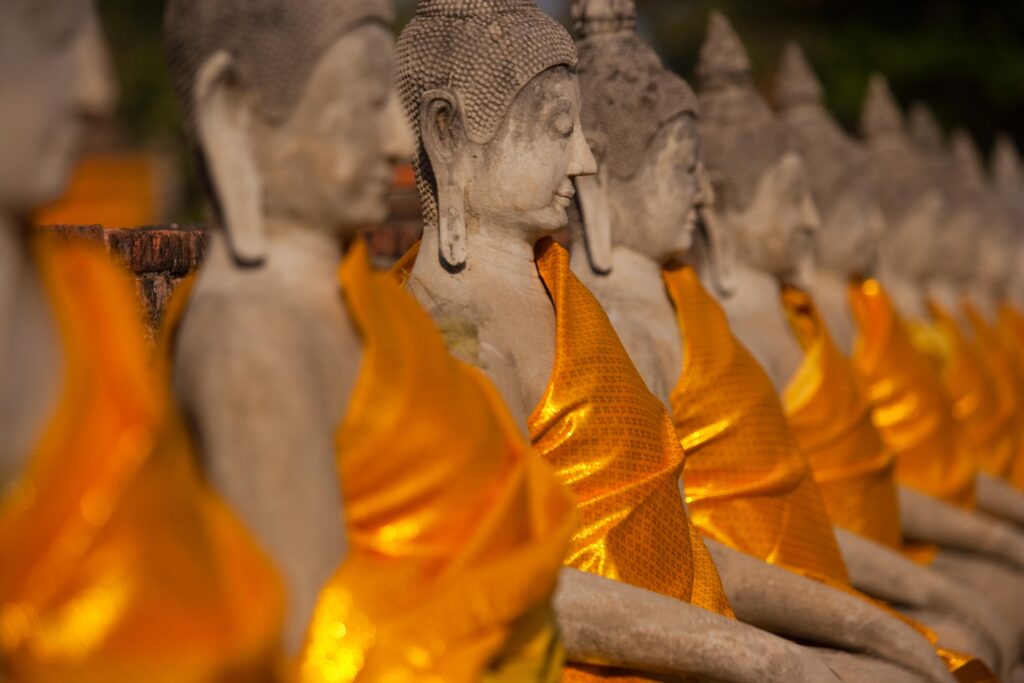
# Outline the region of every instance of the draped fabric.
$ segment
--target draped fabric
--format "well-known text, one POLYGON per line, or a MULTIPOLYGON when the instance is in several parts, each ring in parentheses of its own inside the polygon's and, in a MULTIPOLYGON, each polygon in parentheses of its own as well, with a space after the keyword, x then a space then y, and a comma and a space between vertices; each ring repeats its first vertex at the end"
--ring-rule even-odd
POLYGON ((233 516, 198 476, 188 439, 167 392, 167 376, 150 368, 141 323, 129 283, 101 254, 86 246, 37 240, 32 249, 59 332, 64 370, 61 397, 23 472, 0 502, 0 678, 14 682, 67 682, 180 683, 267 679, 275 666, 284 599, 275 570, 233 516))
POLYGON ((872 418, 887 444, 897 456, 896 476, 899 483, 957 506, 970 509, 974 506, 976 467, 960 441, 952 409, 944 394, 942 381, 926 358, 915 350, 905 326, 880 283, 872 278, 850 283, 850 302, 859 333, 853 356, 854 365, 867 388, 868 398, 873 407, 872 418))
MULTIPOLYGON (((1008 358, 1013 366, 1020 390, 1019 396, 1024 402, 1024 315, 1014 306, 1005 302, 1000 308, 997 329, 998 334, 1008 358)), ((1024 405, 1021 405, 1019 418, 1022 423, 1018 432, 1018 448, 1007 476, 1008 480, 1019 490, 1024 491, 1024 405)))
POLYGON ((965 306, 965 311, 972 333, 969 347, 973 357, 977 359, 993 398, 995 409, 989 419, 994 435, 992 447, 978 451, 981 470, 995 477, 1012 480, 1014 461, 1019 457, 1024 437, 1024 414, 1021 410, 1024 384, 1017 373, 1011 353, 997 325, 990 324, 969 301, 965 306))
POLYGON ((339 274, 346 303, 363 342, 363 360, 347 414, 336 433, 337 458, 348 526, 349 555, 324 590, 315 609, 302 665, 302 683, 340 681, 552 681, 560 678, 562 653, 549 602, 575 520, 573 500, 524 439, 490 381, 478 370, 453 359, 433 321, 390 275, 371 272, 364 242, 358 241, 350 250, 339 274))
POLYGON ((743 552, 817 580, 848 587, 849 580, 820 490, 815 483, 808 458, 800 449, 769 377, 731 332, 725 313, 704 289, 695 271, 689 267, 664 272, 664 280, 675 306, 684 346, 684 371, 670 396, 676 434, 688 454, 685 470, 685 492, 693 523, 707 536, 743 552))
MULTIPOLYGON (((936 346, 940 349, 937 360, 946 393, 952 405, 954 417, 960 426, 959 432, 966 452, 981 469, 995 476, 1002 476, 1011 466, 1016 444, 1013 428, 1012 397, 1000 396, 993 378, 989 371, 998 360, 995 356, 1000 350, 987 347, 987 329, 971 343, 956 320, 936 301, 930 301, 929 306, 935 331, 944 338, 944 343, 936 346), (990 354, 989 358, 983 359, 982 354, 990 354)), ((1014 388, 998 387, 1012 392, 1014 388)))
MULTIPOLYGON (((685 457, 665 408, 644 384, 601 306, 570 270, 568 252, 547 238, 536 246, 537 268, 550 294, 556 315, 556 360, 546 393, 528 420, 534 446, 575 494, 581 523, 571 542, 566 565, 653 591, 726 615, 732 615, 716 569, 698 531, 688 521, 679 487, 685 457)), ((628 680, 628 674, 619 674, 609 669, 569 668, 562 680, 580 681, 601 678, 628 680)))
POLYGON ((896 550, 902 547, 902 533, 895 476, 895 458, 872 423, 870 406, 863 388, 850 361, 837 348, 812 298, 804 292, 793 288, 783 288, 782 298, 793 331, 806 354, 802 365, 784 392, 784 403, 789 421, 800 445, 809 458, 831 519, 838 526, 896 550))

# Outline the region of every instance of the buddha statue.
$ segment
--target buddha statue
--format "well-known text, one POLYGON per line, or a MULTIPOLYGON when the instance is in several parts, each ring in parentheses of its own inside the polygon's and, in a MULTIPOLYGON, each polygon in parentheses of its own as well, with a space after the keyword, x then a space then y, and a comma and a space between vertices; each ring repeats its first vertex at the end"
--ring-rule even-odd
POLYGON ((167 315, 164 342, 174 357, 180 397, 203 446, 203 467, 281 567, 290 600, 285 630, 285 653, 297 666, 300 680, 552 681, 558 677, 561 653, 550 602, 574 519, 570 496, 532 451, 488 379, 450 356, 434 323, 391 275, 371 271, 366 244, 355 235, 384 219, 393 164, 413 153, 393 84, 392 8, 389 0, 282 2, 171 0, 166 17, 169 56, 179 95, 223 225, 195 282, 186 284, 167 315))
MULTIPOLYGON (((931 162, 925 164, 904 129, 900 111, 883 77, 873 77, 861 122, 869 144, 872 173, 878 177, 880 200, 891 233, 894 223, 918 224, 916 248, 909 240, 885 238, 879 280, 851 274, 850 302, 859 335, 854 347, 854 363, 875 399, 874 420, 889 446, 896 452, 903 529, 907 540, 933 544, 943 550, 936 555, 934 546, 922 560, 991 598, 996 609, 1002 609, 1019 580, 1012 567, 1020 567, 1019 533, 1006 525, 972 512, 976 503, 977 464, 974 455, 962 444, 953 406, 945 395, 944 383, 932 358, 919 352, 920 340, 902 314, 909 310, 914 317, 927 315, 925 287, 940 259, 933 252, 943 246, 936 237, 943 229, 915 197, 947 193, 931 162), (899 263, 907 263, 911 277, 894 272, 899 263), (918 258, 927 259, 929 268, 919 268, 918 258), (902 295, 888 294, 893 282, 902 295), (900 310, 899 302, 911 302, 900 310)), ((1016 614, 1002 614, 1011 624, 1019 624, 1016 614)), ((947 218, 955 213, 951 209, 943 212, 947 218)))
MULTIPOLYGON (((575 495, 580 524, 571 541, 554 606, 570 662, 562 680, 675 680, 681 677, 732 681, 839 680, 818 657, 785 641, 734 620, 714 564, 698 532, 689 524, 679 487, 685 458, 663 404, 646 388, 598 302, 569 269, 569 253, 550 238, 566 227, 576 181, 595 173, 596 164, 581 127, 576 48, 566 32, 528 0, 422 0, 399 40, 399 89, 420 148, 413 161, 426 219, 422 243, 397 264, 408 288, 436 319, 454 353, 490 376, 537 451, 575 495)), ((578 21, 619 23, 619 1, 575 7, 578 21)))
POLYGON ((275 653, 282 603, 276 573, 256 545, 197 474, 183 424, 173 408, 166 373, 152 369, 133 283, 103 252, 73 239, 59 239, 29 226, 28 218, 39 206, 61 195, 73 167, 80 130, 87 119, 112 112, 114 93, 102 76, 105 47, 93 3, 81 0, 10 0, 0 5, 0 140, 5 154, 0 169, 0 575, 0 678, 6 681, 122 681, 133 683, 162 679, 195 683, 217 680, 266 680, 275 653))
MULTIPOLYGON (((926 672, 939 663, 933 652, 913 631, 896 635, 904 626, 852 596, 828 521, 806 462, 793 445, 785 416, 768 378, 731 334, 723 313, 701 286, 694 265, 695 227, 707 197, 696 124, 697 101, 687 84, 663 67, 653 52, 634 32, 631 6, 620 25, 583 23, 579 72, 584 101, 584 132, 596 144, 599 170, 595 177, 577 179, 584 229, 575 233, 573 268, 601 302, 649 387, 671 405, 677 434, 687 450, 686 482, 689 511, 706 538, 738 617, 759 626, 842 649, 857 650, 851 630, 837 628, 840 614, 853 615, 885 633, 889 642, 918 643, 926 672), (805 577, 810 576, 841 584, 846 590, 836 590, 805 577), (840 577, 828 576, 829 549, 840 577), (761 472, 786 472, 773 482, 761 472), (625 80, 622 73, 639 75, 625 80)), ((722 54, 720 39, 739 44, 720 16, 712 18, 712 38, 703 53, 722 54)), ((846 681, 857 677, 857 667, 836 668, 846 681)), ((883 649, 876 643, 866 648, 877 654, 883 649)), ((720 284, 728 279, 719 275, 711 279, 720 284)))
MULTIPOLYGON (((821 86, 798 46, 790 45, 784 52, 775 87, 777 104, 810 168, 814 197, 822 211, 822 231, 818 239, 817 266, 806 291, 790 288, 782 294, 797 342, 805 351, 803 365, 783 391, 795 430, 815 466, 833 521, 897 552, 905 547, 896 501, 893 455, 871 423, 868 397, 859 389, 855 370, 846 358, 852 350, 852 321, 847 296, 851 278, 864 278, 872 274, 886 222, 875 199, 877 193, 862 148, 841 130, 824 107, 821 86), (833 319, 839 334, 830 333, 833 319), (819 460, 829 473, 818 470, 819 460), (845 347, 841 353, 835 338, 845 347)), ((932 626, 959 648, 977 653, 984 652, 967 640, 955 638, 958 626, 968 621, 988 626, 982 629, 991 639, 1005 641, 1006 626, 990 617, 979 595, 958 585, 934 571, 902 561, 914 586, 930 586, 931 603, 918 603, 912 614, 932 626)), ((1000 649, 1005 663, 1014 664, 1016 647, 1004 644, 1000 649)), ((908 603, 893 596, 895 604, 908 603)))

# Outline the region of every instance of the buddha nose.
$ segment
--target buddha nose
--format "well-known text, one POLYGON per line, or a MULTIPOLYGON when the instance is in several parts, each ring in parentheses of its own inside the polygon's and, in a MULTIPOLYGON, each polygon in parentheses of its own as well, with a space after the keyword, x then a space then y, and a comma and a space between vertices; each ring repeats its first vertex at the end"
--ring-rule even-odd
POLYGON ((118 99, 118 89, 113 69, 98 17, 91 9, 76 38, 73 49, 78 70, 75 88, 75 103, 82 116, 101 118, 112 114, 118 99))
POLYGON ((573 135, 572 144, 572 156, 568 171, 568 176, 573 177, 595 175, 598 170, 597 162, 586 139, 581 130, 581 126, 578 121, 573 135))
POLYGON ((806 192, 801 200, 800 211, 800 216, 801 230, 813 238, 820 231, 821 225, 821 217, 816 203, 810 193, 806 192))
POLYGON ((694 206, 698 209, 702 209, 714 206, 715 200, 715 196, 714 189, 704 164, 701 160, 697 165, 695 172, 696 186, 696 193, 694 199, 694 206))
POLYGON ((383 118, 384 151, 391 162, 397 164, 410 162, 416 152, 412 133, 402 112, 396 92, 392 92, 387 103, 383 118))

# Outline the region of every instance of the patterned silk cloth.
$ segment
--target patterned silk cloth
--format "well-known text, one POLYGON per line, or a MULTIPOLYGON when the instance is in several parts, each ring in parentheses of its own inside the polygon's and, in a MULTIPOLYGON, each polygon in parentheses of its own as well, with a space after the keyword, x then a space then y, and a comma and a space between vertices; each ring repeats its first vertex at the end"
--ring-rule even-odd
MULTIPOLYGON (((536 246, 536 266, 550 294, 556 315, 556 357, 547 391, 528 421, 535 447, 575 493, 581 524, 571 543, 567 565, 653 591, 726 615, 732 615, 716 569, 698 531, 688 521, 679 487, 685 457, 665 408, 647 388, 597 300, 571 272, 567 251, 547 238, 536 246)), ((562 680, 581 681, 612 678, 618 681, 631 680, 628 673, 600 667, 568 667, 562 680)))
POLYGON ((967 449, 963 447, 951 407, 944 394, 943 383, 928 359, 914 348, 907 329, 880 283, 872 278, 852 282, 849 289, 851 306, 859 334, 853 355, 854 365, 867 388, 874 423, 897 458, 896 476, 899 483, 952 504, 968 509, 974 506, 976 465, 967 449))
POLYGON ((837 348, 812 298, 804 292, 794 288, 783 288, 782 299, 793 331, 804 351, 804 361, 784 393, 784 403, 789 421, 802 449, 809 457, 831 519, 838 526, 896 550, 902 547, 902 533, 895 476, 895 457, 878 432, 871 419, 871 408, 864 390, 849 359, 837 348))
POLYGON ((799 448, 773 384, 758 363, 733 335, 724 312, 705 290, 696 272, 689 267, 664 272, 664 280, 675 306, 684 346, 684 368, 671 397, 675 430, 688 454, 685 470, 685 492, 693 523, 706 535, 731 547, 810 578, 838 586, 850 585, 820 489, 815 482, 808 458, 799 448))
POLYGON ((145 344, 140 315, 128 279, 91 247, 37 238, 32 250, 59 333, 64 377, 58 402, 21 475, 0 499, 0 677, 9 682, 184 683, 267 680, 276 664, 284 595, 274 568, 237 521, 199 477, 184 428, 170 400, 166 372, 153 372, 145 344))
MULTIPOLYGON (((932 319, 930 324, 943 343, 918 346, 919 350, 932 356, 936 360, 947 396, 952 404, 954 417, 960 426, 960 433, 964 446, 981 469, 995 476, 1001 476, 1010 468, 1017 442, 1013 429, 1012 397, 1000 396, 996 389, 1013 391, 1012 387, 997 386, 991 372, 1000 359, 994 355, 1001 350, 986 348, 988 339, 976 337, 971 341, 956 320, 939 304, 933 300, 928 304, 932 319), (986 360, 981 354, 993 354, 986 360)), ((927 335, 919 335, 917 339, 927 339, 927 335)), ((1013 379, 1011 370, 1008 379, 1013 379)))

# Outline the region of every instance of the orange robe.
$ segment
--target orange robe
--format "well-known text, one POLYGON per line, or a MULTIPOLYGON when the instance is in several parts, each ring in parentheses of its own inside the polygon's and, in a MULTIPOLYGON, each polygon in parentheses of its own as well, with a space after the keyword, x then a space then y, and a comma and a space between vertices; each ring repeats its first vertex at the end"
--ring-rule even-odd
MULTIPOLYGON (((1009 404, 1014 399, 997 394, 997 385, 988 371, 989 363, 998 363, 998 349, 985 348, 987 339, 978 338, 975 344, 969 341, 957 321, 937 302, 931 301, 929 305, 933 320, 932 325, 946 342, 940 345, 942 352, 938 359, 941 377, 948 397, 952 404, 954 417, 961 426, 960 433, 965 447, 982 470, 994 476, 1002 476, 1010 468, 1016 445, 1015 436, 1012 432, 1014 415, 1009 404), (982 354, 991 354, 984 360, 982 354)), ((1012 370, 1003 368, 1010 373, 1007 379, 1012 379, 1012 370)))
MULTIPOLYGON (((1019 397, 1024 403, 1024 315, 1012 305, 1005 303, 1000 308, 997 331, 1007 357, 1013 366, 1019 389, 1019 397)), ((1018 427, 1019 446, 1012 463, 1007 478, 1017 489, 1024 491, 1024 405, 1020 405, 1018 418, 1022 424, 1018 427)))
POLYGON ((849 586, 849 580, 820 491, 814 480, 807 456, 801 451, 788 424, 777 392, 761 366, 733 335, 724 312, 704 288, 692 267, 664 272, 664 279, 676 309, 681 335, 685 342, 683 372, 670 397, 676 432, 688 454, 685 472, 686 497, 693 522, 704 534, 728 546, 813 579, 840 586, 849 586))
MULTIPOLYGON (((537 245, 537 267, 551 297, 556 316, 556 356, 552 375, 544 397, 528 420, 535 447, 576 495, 581 526, 572 539, 567 565, 676 598, 722 614, 732 615, 717 572, 698 531, 688 522, 679 487, 685 457, 665 408, 648 389, 633 365, 600 304, 570 270, 568 252, 547 238, 537 245)), ((562 680, 592 680, 607 677, 624 678, 610 669, 575 667, 568 669, 562 680)))
POLYGON ((784 288, 782 298, 793 330, 805 353, 804 362, 783 394, 788 419, 802 449, 808 455, 832 522, 838 526, 896 550, 902 547, 902 533, 895 476, 895 455, 886 445, 871 420, 871 408, 864 390, 851 363, 836 346, 811 297, 798 289, 784 288))
POLYGON ((959 442, 958 428, 949 403, 944 396, 942 382, 926 358, 916 351, 905 326, 880 283, 872 279, 851 283, 850 302, 859 333, 853 359, 859 375, 867 387, 869 401, 873 406, 872 419, 888 445, 897 455, 896 475, 899 483, 962 508, 972 508, 975 501, 976 466, 967 450, 959 442))
POLYGON ((0 678, 14 682, 41 682, 200 683, 229 680, 264 681, 274 665, 283 609, 283 595, 274 569, 231 514, 198 477, 189 444, 166 390, 166 378, 150 370, 138 311, 129 285, 103 255, 85 246, 39 240, 32 247, 62 342, 64 383, 56 408, 21 476, 0 500, 0 678))
MULTIPOLYGON (((337 274, 346 306, 362 341, 362 360, 347 412, 335 433, 336 455, 347 525, 348 554, 319 596, 293 678, 298 683, 341 683, 355 681, 436 681, 440 683, 558 681, 563 655, 550 604, 569 537, 576 525, 573 501, 519 431, 491 382, 478 370, 452 358, 432 320, 391 275, 372 271, 364 241, 355 241, 337 274)), ((175 294, 174 318, 180 317, 190 283, 175 294)))

